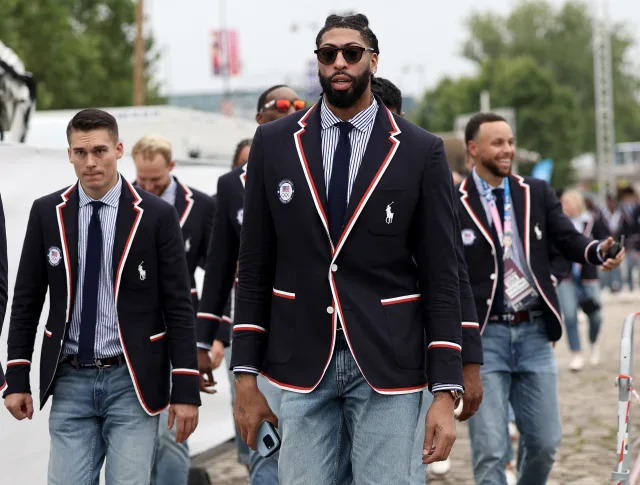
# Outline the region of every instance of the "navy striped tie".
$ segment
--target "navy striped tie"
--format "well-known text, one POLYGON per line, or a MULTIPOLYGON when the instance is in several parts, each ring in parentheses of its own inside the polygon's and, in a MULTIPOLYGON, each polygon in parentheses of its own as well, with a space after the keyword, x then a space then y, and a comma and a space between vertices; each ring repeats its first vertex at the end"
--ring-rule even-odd
POLYGON ((338 142, 334 154, 330 181, 328 195, 328 206, 330 233, 332 240, 336 246, 342 231, 347 206, 348 194, 349 168, 351 155, 351 146, 349 138, 349 133, 354 127, 350 122, 340 122, 336 124, 340 131, 338 142))
POLYGON ((79 339, 78 362, 82 364, 92 364, 94 360, 94 348, 98 306, 98 294, 102 255, 103 237, 98 213, 103 204, 99 201, 91 201, 93 210, 88 229, 87 246, 86 250, 82 299, 81 319, 79 339))

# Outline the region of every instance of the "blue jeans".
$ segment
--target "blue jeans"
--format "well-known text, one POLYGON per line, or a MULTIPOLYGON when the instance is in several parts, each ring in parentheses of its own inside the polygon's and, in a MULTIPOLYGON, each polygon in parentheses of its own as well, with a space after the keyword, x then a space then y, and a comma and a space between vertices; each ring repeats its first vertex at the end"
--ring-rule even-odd
POLYGON ((325 375, 314 391, 305 394, 288 391, 283 392, 280 410, 280 429, 283 442, 280 452, 279 475, 281 483, 288 485, 324 485, 349 483, 342 474, 345 465, 349 464, 354 484, 385 484, 404 485, 408 483, 411 463, 411 452, 422 394, 420 392, 398 395, 380 395, 369 386, 360 372, 349 350, 343 335, 338 333, 335 351, 325 375), (345 428, 349 441, 348 445, 342 437, 345 428), (343 460, 345 456, 350 456, 350 461, 343 460))
POLYGON ((186 441, 180 444, 175 441, 177 425, 175 423, 171 430, 168 429, 168 424, 169 412, 167 408, 159 415, 158 426, 158 436, 153 463, 151 485, 187 485, 189 472, 190 461, 188 445, 186 441))
POLYGON ((622 272, 620 267, 618 267, 613 270, 609 271, 599 271, 600 284, 601 288, 609 288, 613 292, 621 291, 623 282, 622 279, 622 272))
POLYGON ((413 445, 411 453, 411 458, 410 485, 424 485, 426 481, 427 466, 422 463, 422 452, 424 447, 425 429, 425 421, 427 412, 433 401, 433 396, 429 390, 425 389, 422 393, 422 400, 419 412, 417 424, 414 435, 413 445))
MULTIPOLYGON (((268 458, 262 457, 257 451, 249 450, 250 480, 250 485, 278 485, 278 466, 279 452, 268 458)), ((259 389, 264 395, 272 411, 279 417, 281 398, 283 391, 270 383, 265 377, 259 375, 257 380, 259 389)))
POLYGON ((152 461, 157 437, 158 417, 146 414, 138 400, 126 364, 103 369, 91 368, 75 370, 69 363, 62 363, 57 370, 49 421, 49 428, 51 440, 48 479, 49 485, 66 485, 71 484, 98 485, 101 468, 106 458, 106 485, 147 485, 150 481, 152 461))
MULTIPOLYGON (((579 301, 578 291, 578 287, 573 279, 565 279, 558 286, 557 291, 564 320, 567 332, 569 347, 572 352, 580 351, 581 347, 578 326, 577 313, 579 301)), ((601 325, 601 310, 599 309, 586 315, 589 321, 589 338, 591 343, 595 343, 599 333, 601 325)), ((587 282, 582 282, 582 290, 584 297, 592 299, 601 305, 600 292, 600 287, 598 281, 589 281, 587 282)))
POLYGON ((523 322, 518 325, 510 325, 499 323, 489 323, 483 335, 484 365, 480 368, 484 390, 483 401, 477 413, 468 421, 472 452, 472 462, 476 485, 506 485, 505 468, 507 460, 507 444, 508 406, 510 401, 515 414, 516 424, 521 434, 522 455, 518 465, 519 475, 519 485, 544 485, 555 460, 555 455, 562 435, 557 390, 557 367, 552 345, 544 331, 544 320, 536 319, 532 322, 523 322))

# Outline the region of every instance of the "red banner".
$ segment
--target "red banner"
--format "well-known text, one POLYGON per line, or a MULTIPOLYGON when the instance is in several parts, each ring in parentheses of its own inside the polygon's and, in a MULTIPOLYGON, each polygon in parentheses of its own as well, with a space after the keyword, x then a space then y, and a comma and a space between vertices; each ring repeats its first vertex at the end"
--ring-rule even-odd
POLYGON ((241 72, 241 63, 239 49, 239 40, 237 30, 218 30, 212 32, 211 56, 212 66, 212 72, 214 76, 238 76, 241 72))

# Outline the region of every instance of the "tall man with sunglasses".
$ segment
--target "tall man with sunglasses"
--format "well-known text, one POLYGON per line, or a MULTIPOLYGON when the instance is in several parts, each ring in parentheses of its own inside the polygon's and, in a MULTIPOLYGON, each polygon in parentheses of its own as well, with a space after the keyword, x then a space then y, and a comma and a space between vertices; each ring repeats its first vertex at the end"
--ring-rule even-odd
MULTIPOLYGON (((223 312, 231 291, 236 274, 241 229, 244 217, 243 207, 248 164, 243 164, 218 179, 217 196, 218 206, 208 252, 202 296, 198 313, 198 348, 200 372, 210 377, 212 369, 211 361, 208 357, 208 351, 216 352, 230 344, 230 319, 224 317, 223 312)), ((265 90, 258 98, 256 120, 259 125, 282 118, 306 107, 305 101, 301 100, 293 89, 285 85, 276 85, 265 90)), ((255 451, 251 451, 249 460, 251 484, 256 485, 278 485, 278 463, 277 456, 265 458, 255 451)), ((270 406, 277 415, 281 391, 260 378, 260 388, 267 397, 270 406)))
POLYGON ((258 127, 250 154, 241 245, 232 366, 236 375, 234 417, 249 446, 256 447, 256 431, 264 420, 279 424, 256 384, 256 374, 261 372, 275 385, 284 389, 279 413, 282 442, 279 471, 281 483, 325 484, 335 482, 345 456, 356 483, 407 483, 413 442, 422 391, 428 384, 436 396, 427 416, 424 457, 426 463, 446 459, 455 440, 454 405, 462 390, 461 323, 451 175, 441 140, 390 112, 371 93, 371 77, 378 65, 378 42, 364 15, 344 16, 330 15, 316 38, 319 75, 324 95, 310 110, 258 127), (348 448, 341 438, 344 428, 349 438, 348 448))

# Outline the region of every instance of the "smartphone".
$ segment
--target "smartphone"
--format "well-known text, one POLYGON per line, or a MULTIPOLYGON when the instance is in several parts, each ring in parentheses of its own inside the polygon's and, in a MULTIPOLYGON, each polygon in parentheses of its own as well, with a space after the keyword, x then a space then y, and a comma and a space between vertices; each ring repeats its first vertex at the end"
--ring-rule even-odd
POLYGON ((621 251, 624 246, 624 241, 625 237, 623 234, 620 239, 620 242, 614 242, 613 247, 609 248, 606 255, 606 259, 613 258, 615 258, 620 251, 621 251))
POLYGON ((273 424, 265 420, 259 427, 256 439, 257 450, 262 457, 270 457, 280 449, 281 441, 276 429, 273 424))

